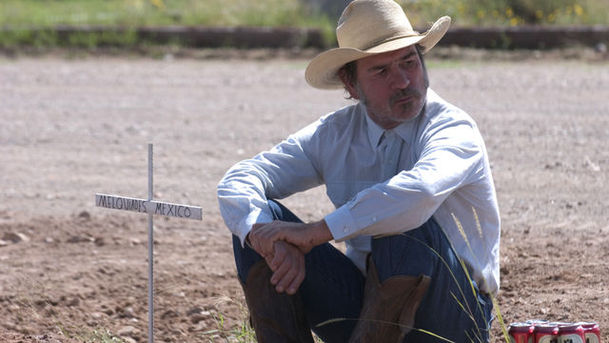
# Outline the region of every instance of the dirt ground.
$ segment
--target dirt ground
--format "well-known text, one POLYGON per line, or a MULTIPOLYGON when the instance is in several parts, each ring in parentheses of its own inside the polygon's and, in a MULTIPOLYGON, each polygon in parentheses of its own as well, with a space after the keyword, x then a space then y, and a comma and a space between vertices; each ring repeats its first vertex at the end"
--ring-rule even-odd
MULTIPOLYGON (((0 58, 0 342, 111 342, 114 336, 125 342, 147 342, 147 216, 95 207, 95 192, 143 198, 147 196, 147 143, 154 143, 155 199, 203 207, 202 222, 155 216, 155 337, 157 342, 213 342, 236 341, 247 316, 233 264, 230 236, 219 214, 214 188, 226 169, 237 161, 268 148, 292 132, 332 110, 349 103, 340 91, 322 91, 309 88, 303 78, 307 59, 291 58, 182 58, 170 55, 157 59, 133 56, 76 58, 63 56, 0 58)), ((541 318, 556 321, 595 321, 600 324, 603 341, 609 341, 609 220, 609 149, 609 60, 514 57, 488 60, 472 56, 445 60, 431 54, 428 63, 432 88, 445 98, 466 110, 476 119, 487 142, 502 215, 501 290, 497 298, 505 323, 541 318)), ((319 219, 333 209, 319 188, 289 198, 284 202, 305 220, 319 219)), ((494 321, 493 342, 502 341, 498 320, 494 321)))

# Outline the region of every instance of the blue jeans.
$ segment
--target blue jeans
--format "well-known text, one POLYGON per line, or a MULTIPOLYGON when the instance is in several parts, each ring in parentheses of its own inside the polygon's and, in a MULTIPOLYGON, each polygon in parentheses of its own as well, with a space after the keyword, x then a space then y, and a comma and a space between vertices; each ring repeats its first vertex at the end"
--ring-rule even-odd
MULTIPOLYGON (((430 220, 420 227, 402 234, 373 239, 371 255, 381 282, 392 276, 399 275, 418 276, 422 274, 431 277, 431 283, 415 315, 415 328, 405 337, 405 342, 443 342, 421 330, 425 330, 456 342, 488 342, 488 334, 492 317, 492 303, 489 297, 479 292, 475 282, 470 283, 446 236, 434 220, 430 220)), ((305 257, 306 276, 298 291, 303 301, 308 322, 312 330, 325 342, 347 342, 356 324, 363 303, 365 278, 360 271, 345 255, 330 244, 326 243, 312 249, 305 257), (332 321, 320 326, 328 320, 332 321)), ((233 245, 238 275, 244 284, 250 268, 263 258, 249 247, 242 247, 238 238, 233 235, 233 245)), ((301 222, 293 213, 277 202, 269 201, 275 219, 284 221, 301 222)))

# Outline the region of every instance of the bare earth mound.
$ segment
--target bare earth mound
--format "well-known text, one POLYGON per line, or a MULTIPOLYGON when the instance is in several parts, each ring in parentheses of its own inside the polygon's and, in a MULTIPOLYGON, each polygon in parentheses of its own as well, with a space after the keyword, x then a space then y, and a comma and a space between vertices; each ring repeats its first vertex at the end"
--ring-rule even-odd
MULTIPOLYGON (((126 58, 88 58, 80 60, 26 58, 0 61, 0 287, 0 342, 96 342, 116 336, 127 342, 147 341, 147 226, 145 216, 94 207, 94 193, 101 192, 136 197, 146 197, 146 143, 155 143, 155 197, 159 200, 203 206, 203 222, 155 218, 155 334, 158 342, 184 342, 235 341, 247 316, 233 264, 230 237, 219 215, 215 198, 215 184, 233 163, 263 150, 327 112, 349 103, 340 91, 315 91, 303 81, 304 60, 157 60, 126 58)), ((599 322, 604 342, 609 339, 609 292, 606 279, 609 274, 609 226, 607 222, 609 153, 605 146, 609 139, 609 66, 606 62, 548 61, 489 62, 445 61, 428 59, 432 87, 443 97, 470 112, 477 121, 486 140, 493 169, 503 219, 500 306, 505 322, 538 319, 599 322)), ((319 219, 332 209, 321 188, 290 197, 285 203, 305 220, 319 219)), ((494 322, 493 342, 502 340, 499 324, 494 322)))

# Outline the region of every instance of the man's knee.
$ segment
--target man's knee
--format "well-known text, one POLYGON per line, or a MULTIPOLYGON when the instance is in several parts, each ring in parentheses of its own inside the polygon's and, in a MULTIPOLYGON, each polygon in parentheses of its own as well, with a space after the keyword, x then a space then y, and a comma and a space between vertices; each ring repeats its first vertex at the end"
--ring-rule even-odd
POLYGON ((372 252, 372 260, 377 268, 380 280, 382 281, 392 276, 401 275, 406 275, 417 276, 421 275, 432 276, 438 261, 439 256, 443 255, 449 244, 443 244, 442 239, 443 239, 441 230, 434 220, 430 220, 419 228, 399 234, 373 239, 371 244, 372 252))
POLYGON ((273 216, 273 219, 287 222, 291 222, 302 223, 302 220, 296 216, 293 212, 279 202, 270 198, 268 201, 268 205, 270 209, 273 216))

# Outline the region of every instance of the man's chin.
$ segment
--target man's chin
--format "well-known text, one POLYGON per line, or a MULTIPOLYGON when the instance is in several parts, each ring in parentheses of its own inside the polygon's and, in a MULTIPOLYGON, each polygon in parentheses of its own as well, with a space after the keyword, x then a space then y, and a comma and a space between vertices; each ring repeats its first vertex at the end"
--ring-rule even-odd
POLYGON ((398 105, 395 113, 398 113, 398 115, 394 117, 399 119, 402 122, 407 122, 411 121, 415 119, 423 112, 424 108, 424 105, 420 108, 417 106, 416 110, 413 103, 406 103, 408 104, 398 105))
POLYGON ((401 123, 403 123, 411 121, 415 119, 419 116, 420 112, 409 111, 405 113, 400 113, 399 115, 394 117, 394 120, 398 121, 401 123))

